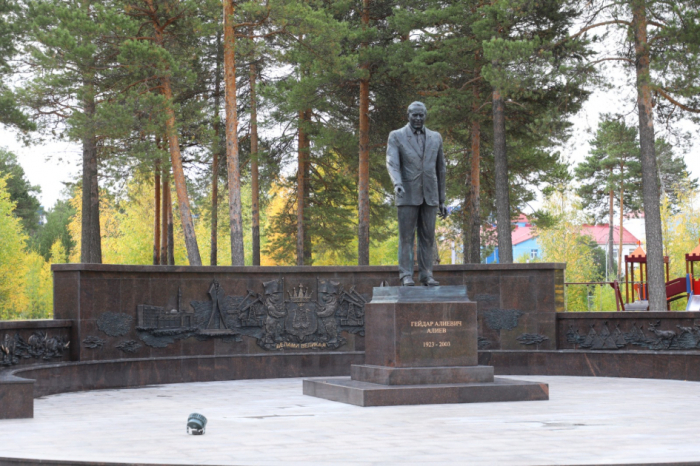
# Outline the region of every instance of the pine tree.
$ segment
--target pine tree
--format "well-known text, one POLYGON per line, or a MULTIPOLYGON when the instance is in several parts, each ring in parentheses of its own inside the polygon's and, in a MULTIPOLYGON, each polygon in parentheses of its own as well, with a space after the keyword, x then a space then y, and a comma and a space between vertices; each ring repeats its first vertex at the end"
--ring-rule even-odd
POLYGON ((25 132, 35 130, 36 125, 23 111, 15 93, 5 79, 11 76, 15 70, 11 62, 17 55, 22 42, 26 39, 26 23, 21 13, 20 3, 13 0, 6 0, 0 3, 0 124, 11 126, 25 132))
MULTIPOLYGON (((581 184, 578 193, 589 210, 593 212, 597 220, 608 216, 609 231, 608 250, 610 271, 612 274, 613 222, 614 202, 618 207, 620 231, 622 231, 625 213, 640 213, 643 209, 643 195, 641 166, 639 152, 640 151, 637 128, 628 126, 620 115, 614 116, 607 114, 602 116, 595 138, 590 143, 592 147, 590 155, 575 168, 576 175, 581 184)), ((675 155, 671 146, 663 138, 656 139, 658 159, 658 178, 664 194, 677 199, 677 188, 685 183, 692 189, 697 186, 697 180, 688 178, 684 159, 675 155)), ((617 261, 617 270, 621 271, 622 251, 622 234, 619 238, 620 242, 617 261)))
POLYGON ((590 141, 591 147, 590 155, 574 170, 581 184, 578 194, 588 209, 594 211, 597 218, 602 219, 607 215, 609 228, 608 245, 608 257, 609 273, 613 275, 613 224, 614 202, 617 202, 619 214, 619 248, 617 262, 617 271, 621 270, 624 213, 635 213, 641 210, 641 193, 638 188, 641 183, 641 166, 639 162, 639 148, 636 129, 628 127, 619 116, 604 115, 601 119, 594 139, 590 141))
POLYGON ((573 40, 568 37, 568 32, 582 12, 578 2, 567 0, 550 0, 542 2, 512 1, 503 0, 483 5, 480 9, 483 19, 474 23, 475 33, 483 40, 484 58, 487 62, 482 69, 482 76, 493 86, 492 101, 494 132, 495 189, 499 254, 499 263, 512 263, 512 249, 510 229, 509 162, 506 152, 508 146, 506 138, 506 104, 522 105, 524 110, 532 112, 530 117, 535 125, 551 125, 549 138, 561 138, 566 136, 566 123, 562 117, 577 110, 587 95, 583 88, 590 69, 579 65, 580 59, 590 54, 585 40, 573 40), (539 113, 539 118, 532 119, 532 115, 539 113))
POLYGON ((185 240, 189 264, 194 266, 201 265, 201 261, 183 165, 180 134, 186 129, 178 126, 178 108, 183 109, 176 100, 186 98, 196 82, 196 62, 189 58, 196 47, 197 29, 200 24, 195 4, 184 1, 137 0, 125 3, 128 15, 142 24, 138 36, 132 36, 120 45, 120 59, 123 65, 130 73, 129 80, 123 83, 124 91, 128 91, 133 99, 140 99, 144 93, 159 92, 151 95, 151 102, 163 112, 161 122, 165 132, 163 140, 167 142, 174 184, 176 189, 179 213, 185 240))
POLYGON ((58 136, 81 142, 83 155, 82 167, 83 203, 81 250, 80 261, 88 263, 102 263, 100 236, 98 169, 98 134, 102 123, 97 117, 98 110, 105 97, 105 70, 109 70, 116 52, 105 39, 124 22, 124 16, 96 0, 77 1, 37 0, 29 2, 27 12, 31 36, 26 46, 32 68, 40 72, 35 73, 35 78, 22 92, 23 99, 33 110, 45 129, 66 125, 68 130, 58 136))
POLYGON ((620 28, 625 35, 626 46, 606 54, 596 62, 617 61, 625 63, 634 79, 637 96, 643 198, 645 221, 650 309, 655 310, 667 309, 663 255, 663 240, 660 210, 659 186, 654 124, 654 107, 660 115, 677 119, 677 115, 700 113, 700 102, 697 97, 700 86, 699 60, 700 56, 700 25, 698 21, 700 6, 699 0, 681 0, 672 4, 658 0, 627 0, 623 2, 611 2, 601 0, 591 5, 590 11, 594 12, 586 20, 586 26, 571 37, 584 35, 599 28, 620 28))

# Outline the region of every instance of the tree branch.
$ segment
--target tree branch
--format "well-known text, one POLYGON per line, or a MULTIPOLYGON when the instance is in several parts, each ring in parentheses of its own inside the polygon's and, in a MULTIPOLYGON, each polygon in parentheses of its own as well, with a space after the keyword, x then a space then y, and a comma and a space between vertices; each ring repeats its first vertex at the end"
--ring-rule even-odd
POLYGON ((585 27, 576 33, 572 35, 567 37, 567 38, 560 42, 561 43, 567 40, 575 38, 583 34, 589 30, 595 28, 613 24, 620 24, 625 25, 631 27, 631 22, 622 20, 609 20, 611 21, 606 21, 598 23, 585 27))
POLYGON ((676 106, 686 111, 693 113, 700 113, 700 109, 696 109, 685 105, 676 100, 667 93, 663 88, 657 88, 653 90, 676 106))
POLYGON ((634 60, 629 59, 621 57, 607 57, 609 58, 605 58, 594 61, 595 62, 588 63, 588 65, 593 65, 606 61, 625 61, 634 64, 634 60))

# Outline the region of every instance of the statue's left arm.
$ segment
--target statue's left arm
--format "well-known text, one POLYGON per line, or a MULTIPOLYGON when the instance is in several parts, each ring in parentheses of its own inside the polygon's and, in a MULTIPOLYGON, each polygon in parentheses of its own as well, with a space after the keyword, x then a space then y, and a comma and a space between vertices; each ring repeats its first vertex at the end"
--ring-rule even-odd
POLYGON ((439 206, 439 215, 444 218, 448 213, 445 206, 446 192, 446 165, 443 150, 442 138, 441 136, 436 159, 436 172, 438 184, 439 206))

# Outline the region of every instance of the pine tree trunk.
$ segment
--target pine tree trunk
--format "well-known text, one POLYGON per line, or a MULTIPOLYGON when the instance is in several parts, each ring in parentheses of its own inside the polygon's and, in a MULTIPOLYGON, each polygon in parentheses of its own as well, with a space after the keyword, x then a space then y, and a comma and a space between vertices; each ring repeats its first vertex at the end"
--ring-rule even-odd
POLYGON ((168 265, 168 240, 169 242, 168 227, 169 223, 168 220, 170 200, 170 193, 169 170, 167 165, 163 167, 162 174, 162 201, 161 214, 162 218, 161 225, 161 238, 160 261, 160 265, 168 265))
MULTIPOLYGON (((304 242, 303 246, 304 250, 304 265, 313 265, 312 256, 312 238, 308 228, 309 223, 310 185, 310 167, 311 163, 310 158, 310 140, 307 131, 306 138, 304 172, 304 217, 304 242)), ((310 123, 311 114, 311 110, 307 110, 305 113, 305 121, 310 123)))
POLYGON ((624 192, 624 185, 625 184, 621 183, 620 190, 620 203, 619 201, 620 209, 620 213, 619 217, 620 219, 619 223, 618 240, 619 245, 618 252, 618 270, 621 270, 622 262, 622 256, 623 234, 623 222, 624 196, 623 198, 624 192))
POLYGON ((304 177, 305 173, 304 154, 303 149, 305 145, 305 132, 303 126, 304 111, 299 111, 298 136, 298 156, 297 179, 297 229, 296 248, 297 266, 304 265, 304 192, 305 184, 304 177))
POLYGON ((253 251, 252 263, 255 267, 260 265, 260 228, 259 205, 259 184, 258 155, 258 134, 256 93, 257 69, 255 63, 250 63, 250 94, 251 116, 251 180, 252 200, 251 204, 252 216, 252 253, 253 251))
POLYGON ((311 265, 310 240, 306 231, 306 223, 308 202, 309 176, 309 156, 310 144, 305 126, 310 118, 310 110, 299 111, 298 147, 297 199, 297 265, 311 265))
POLYGON ((473 220, 472 221, 473 213, 472 211, 473 207, 471 200, 472 199, 471 172, 468 172, 465 177, 465 190, 464 195, 463 208, 461 212, 462 228, 463 263, 467 264, 471 263, 471 245, 472 237, 471 232, 473 220))
POLYGON ((178 203, 189 264, 192 266, 201 266, 202 264, 197 242, 186 185, 186 183, 175 122, 175 114, 171 105, 173 98, 169 77, 162 77, 162 84, 163 94, 168 103, 166 109, 166 119, 165 123, 166 127, 173 174, 173 178, 178 199, 178 203))
MULTIPOLYGON (((83 179, 81 233, 81 263, 102 263, 100 222, 99 217, 99 195, 97 153, 97 142, 93 129, 88 129, 82 140, 83 150, 83 179)), ((94 117, 96 109, 92 84, 85 81, 84 85, 85 95, 83 103, 83 109, 89 128, 92 128, 91 121, 94 117)))
MULTIPOLYGON (((369 116, 369 69, 368 62, 363 62, 360 67, 366 75, 360 81, 359 106, 359 165, 358 170, 359 174, 358 189, 358 265, 369 265, 370 227, 369 176, 369 133, 370 129, 369 116)), ((361 18, 363 30, 366 30, 369 24, 369 0, 363 0, 363 8, 361 18)), ((364 41, 361 45, 361 51, 366 53, 369 43, 364 41)), ((361 59, 368 59, 363 54, 361 59)))
POLYGON ((161 221, 161 215, 160 211, 161 197, 160 182, 161 184, 160 169, 160 160, 156 158, 154 170, 155 173, 154 178, 154 234, 153 257, 153 265, 160 265, 160 245, 161 233, 160 229, 161 221))
POLYGON ((224 6, 224 77, 225 85, 226 129, 226 151, 228 183, 231 253, 232 266, 245 266, 242 224, 241 183, 239 148, 237 132, 238 127, 237 112, 235 53, 235 32, 233 24, 234 5, 232 0, 223 0, 224 6))
POLYGON ((211 246, 210 257, 210 265, 215 267, 218 263, 218 203, 219 199, 218 188, 218 180, 220 157, 221 153, 220 146, 220 122, 219 115, 221 88, 221 80, 220 76, 221 72, 220 50, 222 45, 221 42, 221 33, 217 32, 216 38, 217 48, 217 53, 215 75, 214 106, 214 130, 215 136, 214 145, 212 153, 212 187, 211 210, 211 223, 210 242, 211 246))
POLYGON ((495 190, 497 217, 498 255, 499 264, 513 263, 509 195, 505 129, 505 105, 499 89, 494 89, 493 94, 494 149, 495 175, 495 190))
POLYGON ((469 263, 481 263, 480 232, 481 225, 480 208, 480 142, 481 138, 480 123, 475 120, 471 126, 471 151, 472 155, 471 160, 470 183, 470 201, 469 199, 471 223, 468 233, 471 237, 469 243, 469 263))
POLYGON ((170 265, 175 265, 174 252, 174 227, 173 218, 172 199, 170 187, 168 193, 167 218, 167 264, 170 265))
MULTIPOLYGON (((218 149, 212 153, 212 177, 211 210, 211 221, 210 242, 211 246, 210 257, 210 266, 216 266, 218 262, 218 197, 219 199, 218 186, 219 160, 219 153, 218 149)), ((215 136, 218 140, 219 134, 218 123, 215 126, 215 136)))
POLYGON ((647 41, 646 1, 642 0, 631 0, 632 7, 637 84, 640 144, 640 155, 642 170, 642 183, 647 249, 647 260, 649 311, 663 311, 667 309, 667 300, 664 275, 663 244, 659 193, 657 177, 658 171, 655 150, 655 142, 651 88, 649 47, 647 41))
MULTIPOLYGON (((165 117, 166 138, 167 138, 172 168, 173 178, 178 199, 178 203, 189 264, 196 267, 202 265, 195 232, 188 195, 177 133, 175 114, 172 106, 173 96, 169 74, 165 74, 161 79, 161 91, 166 100, 165 117)), ((160 47, 164 48, 163 28, 159 23, 158 8, 154 5, 153 0, 145 0, 149 8, 148 16, 154 28, 154 35, 155 43, 160 47)))
MULTIPOLYGON (((609 228, 608 251, 608 276, 613 278, 614 272, 614 266, 613 268, 614 260, 613 248, 614 244, 614 229, 613 225, 614 215, 614 190, 611 188, 609 196, 609 228)), ((612 167, 611 169, 611 178, 612 176, 612 167)))

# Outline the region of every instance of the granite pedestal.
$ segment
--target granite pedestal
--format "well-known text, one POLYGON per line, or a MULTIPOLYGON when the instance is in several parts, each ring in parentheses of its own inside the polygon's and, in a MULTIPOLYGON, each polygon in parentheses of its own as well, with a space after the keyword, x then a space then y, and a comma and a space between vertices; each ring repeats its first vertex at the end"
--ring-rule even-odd
POLYGON ((466 286, 447 286, 442 287, 375 287, 372 301, 365 306, 366 332, 365 365, 351 365, 351 377, 308 379, 303 381, 303 394, 361 406, 375 406, 508 401, 548 400, 548 384, 526 382, 494 377, 493 366, 478 366, 477 304, 468 299, 466 286))

